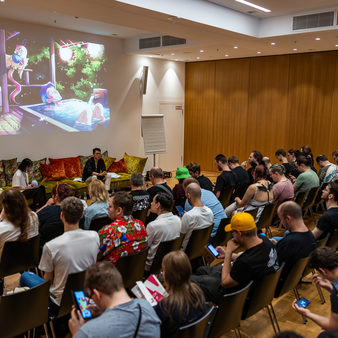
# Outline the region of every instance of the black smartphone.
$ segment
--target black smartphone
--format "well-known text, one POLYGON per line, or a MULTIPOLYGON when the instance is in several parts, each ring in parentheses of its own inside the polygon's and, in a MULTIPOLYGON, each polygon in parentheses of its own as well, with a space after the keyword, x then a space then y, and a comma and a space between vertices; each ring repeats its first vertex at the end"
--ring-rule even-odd
POLYGON ((182 207, 178 205, 177 207, 176 205, 176 209, 182 217, 184 215, 184 211, 182 207))
POLYGON ((299 307, 306 308, 310 303, 311 302, 303 297, 301 297, 296 303, 299 307))
POLYGON ((216 249, 212 244, 208 244, 207 247, 208 250, 216 259, 219 255, 219 253, 216 249))
POLYGON ((81 313, 83 318, 83 319, 87 319, 92 318, 92 314, 88 308, 89 304, 83 291, 75 291, 74 290, 73 295, 75 306, 81 313))

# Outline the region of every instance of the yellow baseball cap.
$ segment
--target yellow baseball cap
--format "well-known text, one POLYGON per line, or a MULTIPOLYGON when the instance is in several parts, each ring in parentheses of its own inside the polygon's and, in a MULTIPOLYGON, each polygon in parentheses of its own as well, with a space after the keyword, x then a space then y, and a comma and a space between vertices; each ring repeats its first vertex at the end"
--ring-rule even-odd
POLYGON ((229 232, 233 230, 240 231, 248 231, 253 229, 256 228, 255 220, 251 214, 243 212, 239 212, 232 216, 231 221, 231 223, 225 226, 225 232, 229 232))

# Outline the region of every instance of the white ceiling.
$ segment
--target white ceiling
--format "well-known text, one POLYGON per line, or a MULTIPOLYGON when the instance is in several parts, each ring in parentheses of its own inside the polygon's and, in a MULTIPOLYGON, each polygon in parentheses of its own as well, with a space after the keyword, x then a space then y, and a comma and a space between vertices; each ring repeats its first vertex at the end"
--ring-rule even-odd
POLYGON ((263 14, 256 12, 247 14, 254 9, 230 0, 177 0, 155 0, 94 0, 59 0, 55 1, 37 0, 6 0, 0 3, 0 17, 108 36, 116 37, 125 40, 126 52, 179 61, 199 61, 217 59, 284 54, 338 49, 338 26, 329 29, 325 28, 305 31, 296 34, 290 30, 291 15, 303 14, 318 10, 338 7, 338 0, 252 0, 255 4, 269 8, 272 12, 263 14), (188 45, 154 49, 143 51, 138 50, 138 37, 162 35, 161 34, 171 35, 188 39, 188 45), (221 13, 220 19, 215 17, 212 13, 221 13), (211 2, 223 3, 224 8, 211 2), (161 1, 166 7, 161 8, 161 1), (287 27, 284 31, 281 27, 287 27), (314 39, 320 37, 319 41, 314 39))

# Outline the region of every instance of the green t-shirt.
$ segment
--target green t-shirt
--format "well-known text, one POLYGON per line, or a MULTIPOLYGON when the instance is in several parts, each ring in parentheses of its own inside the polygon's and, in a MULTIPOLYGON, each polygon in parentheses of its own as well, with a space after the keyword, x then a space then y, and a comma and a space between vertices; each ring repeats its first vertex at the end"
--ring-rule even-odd
POLYGON ((319 186, 319 179, 316 173, 312 170, 308 170, 300 174, 295 182, 295 186, 297 187, 297 191, 296 193, 308 191, 313 188, 319 186))

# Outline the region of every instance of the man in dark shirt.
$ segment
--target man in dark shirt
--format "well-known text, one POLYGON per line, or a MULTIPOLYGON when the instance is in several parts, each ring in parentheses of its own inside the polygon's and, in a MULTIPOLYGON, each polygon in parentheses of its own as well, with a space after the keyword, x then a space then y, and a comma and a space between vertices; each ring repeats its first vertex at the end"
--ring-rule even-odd
POLYGON ((130 194, 133 196, 133 212, 138 211, 140 211, 146 209, 150 207, 150 196, 148 192, 144 189, 144 178, 142 174, 140 173, 133 173, 130 178, 131 190, 130 194))
POLYGON ((105 177, 107 173, 106 174, 106 169, 104 161, 101 157, 101 150, 98 148, 94 148, 93 151, 93 157, 87 160, 87 161, 83 170, 83 173, 82 178, 83 182, 91 180, 95 175, 97 179, 104 180, 105 177))
POLYGON ((215 161, 217 167, 219 171, 223 172, 217 177, 215 189, 214 191, 217 198, 220 199, 222 198, 222 192, 226 189, 230 187, 234 187, 235 185, 235 179, 233 174, 228 165, 228 163, 226 157, 222 154, 220 154, 216 156, 215 161))
POLYGON ((278 149, 275 153, 276 158, 281 162, 285 169, 285 174, 288 178, 291 175, 297 178, 300 173, 297 169, 295 163, 296 162, 288 162, 286 155, 286 151, 283 149, 278 149))
POLYGON ((326 201, 327 210, 319 219, 313 231, 313 234, 316 239, 321 239, 325 237, 329 234, 332 234, 338 227, 338 181, 332 181, 326 186, 322 192, 321 198, 326 201))
POLYGON ((330 331, 338 330, 338 287, 337 283, 338 277, 338 253, 333 249, 326 247, 319 247, 312 252, 309 259, 309 266, 317 270, 320 273, 313 276, 313 282, 323 288, 330 292, 331 308, 331 312, 329 317, 325 317, 321 315, 313 313, 307 308, 298 307, 295 299, 292 305, 294 310, 312 320, 322 329, 330 331))
POLYGON ((261 152, 257 150, 253 150, 250 154, 248 160, 243 162, 241 165, 244 169, 246 169, 248 164, 248 162, 251 166, 247 171, 249 175, 250 181, 249 183, 252 184, 254 183, 253 172, 257 165, 261 164, 264 165, 263 160, 263 156, 261 152))
POLYGON ((237 157, 235 156, 231 156, 228 160, 228 164, 234 176, 235 182, 236 185, 241 184, 249 184, 250 179, 249 176, 249 175, 246 170, 242 168, 239 164, 239 161, 237 157))
POLYGON ((233 291, 233 288, 242 287, 252 280, 257 281, 267 274, 278 270, 277 252, 273 244, 265 236, 257 236, 257 229, 252 215, 243 212, 235 214, 231 219, 231 223, 224 228, 226 232, 232 231, 233 239, 227 242, 226 252, 220 247, 215 248, 220 254, 219 258, 224 258, 224 262, 223 266, 206 267, 201 267, 197 269, 191 280, 200 286, 204 292, 207 299, 219 304, 223 299, 224 294, 233 291), (244 247, 245 251, 240 255, 233 253, 239 246, 244 247), (231 261, 234 261, 232 268, 231 261))
POLYGON ((203 175, 201 175, 201 171, 200 166, 198 163, 194 162, 191 162, 186 166, 189 171, 189 173, 193 178, 197 179, 201 188, 207 190, 213 191, 213 185, 209 178, 208 178, 203 175))
MULTIPOLYGON (((171 189, 167 184, 164 179, 164 174, 161 168, 157 167, 153 167, 149 172, 149 178, 153 186, 148 189, 147 190, 150 196, 150 200, 149 198, 150 204, 153 200, 154 196, 158 194, 160 192, 164 192, 171 196, 172 199, 173 197, 172 191, 171 189)), ((150 213, 148 217, 146 222, 147 224, 152 221, 156 219, 157 215, 154 213, 150 213)))

